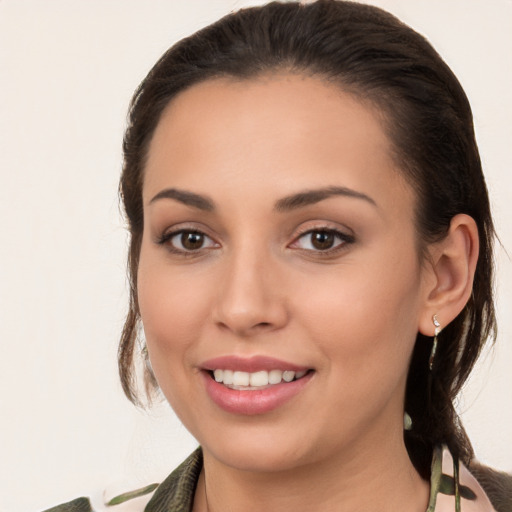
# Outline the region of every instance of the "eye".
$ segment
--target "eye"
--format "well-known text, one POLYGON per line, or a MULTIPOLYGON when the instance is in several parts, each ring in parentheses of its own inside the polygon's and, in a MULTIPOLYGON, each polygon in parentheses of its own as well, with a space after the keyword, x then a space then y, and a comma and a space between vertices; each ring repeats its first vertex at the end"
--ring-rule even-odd
POLYGON ((316 229, 314 230, 310 230, 298 237, 292 245, 292 247, 310 251, 327 252, 335 250, 348 243, 352 243, 354 240, 353 236, 342 233, 339 231, 331 229, 316 229))
POLYGON ((181 230, 165 234, 158 243, 168 245, 171 250, 175 252, 196 252, 202 249, 217 247, 217 243, 205 234, 199 231, 182 229, 184 230, 181 230))

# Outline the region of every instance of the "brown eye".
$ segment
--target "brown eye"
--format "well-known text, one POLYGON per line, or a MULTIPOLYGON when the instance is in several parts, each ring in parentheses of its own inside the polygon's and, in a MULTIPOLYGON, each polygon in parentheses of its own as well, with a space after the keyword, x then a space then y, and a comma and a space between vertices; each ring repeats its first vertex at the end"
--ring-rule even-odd
POLYGON ((329 253, 348 244, 354 243, 354 237, 333 229, 317 229, 315 230, 311 230, 303 234, 295 240, 291 247, 302 249, 312 252, 325 253, 329 253))
POLYGON ((204 249, 217 248, 218 244, 208 236, 199 231, 189 230, 181 230, 163 236, 159 243, 167 245, 173 252, 180 253, 185 253, 198 252, 204 249))
POLYGON ((192 232, 182 232, 180 239, 181 245, 184 249, 189 250, 195 250, 199 249, 203 246, 204 242, 204 235, 200 233, 192 232))
POLYGON ((336 238, 333 232, 323 231, 319 231, 310 233, 311 240, 311 244, 315 249, 322 250, 327 250, 333 247, 336 238))

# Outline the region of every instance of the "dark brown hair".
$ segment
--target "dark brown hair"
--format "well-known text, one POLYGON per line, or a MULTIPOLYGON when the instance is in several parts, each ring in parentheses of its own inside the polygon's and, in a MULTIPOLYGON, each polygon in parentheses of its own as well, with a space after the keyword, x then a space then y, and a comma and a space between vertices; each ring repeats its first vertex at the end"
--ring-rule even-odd
MULTIPOLYGON (((462 212, 473 217, 479 228, 480 251, 471 298, 459 316, 442 331, 434 370, 429 380, 428 361, 431 343, 419 334, 412 357, 406 391, 405 408, 413 419, 413 429, 405 433, 405 441, 412 461, 422 476, 428 477, 433 445, 446 443, 454 456, 468 462, 474 453, 454 410, 453 401, 471 371, 484 343, 496 331, 492 292, 493 268, 492 248, 494 233, 487 192, 475 139, 471 109, 463 89, 450 69, 424 38, 390 14, 376 7, 345 1, 321 0, 307 4, 273 2, 261 7, 243 9, 224 18, 176 44, 163 55, 140 85, 132 100, 124 144, 124 163, 120 187, 131 238, 129 251, 130 305, 119 347, 119 367, 124 390, 129 399, 138 404, 134 367, 139 316, 137 300, 137 272, 143 227, 142 192, 144 169, 149 143, 164 109, 180 91, 200 82, 217 77, 248 79, 262 74, 282 71, 312 75, 333 83, 375 107, 383 115, 398 166, 417 194, 416 221, 420 249, 445 236, 453 216, 462 212)), ((151 372, 147 372, 146 391, 157 386, 151 372)))

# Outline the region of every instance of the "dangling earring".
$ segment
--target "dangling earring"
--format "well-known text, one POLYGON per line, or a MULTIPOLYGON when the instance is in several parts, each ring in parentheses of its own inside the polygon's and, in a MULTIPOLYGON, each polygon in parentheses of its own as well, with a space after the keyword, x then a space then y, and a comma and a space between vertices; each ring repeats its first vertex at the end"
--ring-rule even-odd
POLYGON ((405 411, 404 414, 403 422, 404 424, 404 430, 409 431, 413 430, 412 429, 412 420, 409 414, 405 411))
POLYGON ((438 343, 438 336, 442 329, 441 326, 440 322, 438 320, 436 315, 433 315, 433 316, 432 320, 435 327, 433 343, 431 352, 429 360, 429 367, 430 371, 432 371, 438 343))
POLYGON ((141 349, 142 356, 147 370, 152 374, 153 372, 151 365, 150 359, 149 358, 148 349, 146 344, 145 342, 141 349))

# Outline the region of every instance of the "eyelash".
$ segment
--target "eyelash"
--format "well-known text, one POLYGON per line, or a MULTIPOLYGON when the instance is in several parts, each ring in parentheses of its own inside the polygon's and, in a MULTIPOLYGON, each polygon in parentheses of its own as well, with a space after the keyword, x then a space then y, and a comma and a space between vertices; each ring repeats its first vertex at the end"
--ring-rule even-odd
MULTIPOLYGON (((324 257, 332 256, 345 249, 347 245, 355 243, 355 237, 353 236, 333 228, 323 227, 319 227, 317 228, 311 228, 299 234, 292 243, 291 246, 295 245, 298 241, 314 234, 321 234, 334 237, 334 241, 338 240, 337 244, 324 250, 318 249, 311 249, 297 248, 305 252, 312 253, 319 256, 324 257)), ((313 243, 310 238, 310 246, 313 243)))
MULTIPOLYGON (((165 233, 156 240, 157 244, 166 246, 170 252, 186 257, 192 257, 198 255, 202 251, 218 247, 218 244, 210 237, 200 230, 183 228, 178 230, 165 233), (179 248, 172 244, 172 240, 176 237, 186 235, 197 235, 211 241, 212 245, 208 247, 201 246, 196 249, 191 249, 179 248)), ((333 247, 329 247, 324 250, 320 249, 313 249, 296 247, 297 249, 310 254, 314 253, 319 256, 331 256, 346 248, 346 246, 355 242, 354 236, 342 232, 336 229, 324 227, 320 227, 307 230, 299 234, 288 247, 292 247, 306 237, 315 234, 322 234, 334 237, 334 240, 339 242, 333 247)))
POLYGON ((157 244, 161 245, 165 245, 170 252, 187 257, 195 256, 198 255, 201 250, 213 248, 216 243, 207 235, 203 232, 197 229, 187 228, 177 230, 165 233, 157 239, 157 244), (207 248, 203 246, 200 247, 195 250, 193 249, 178 248, 172 244, 172 240, 176 237, 186 235, 184 234, 193 235, 197 235, 213 242, 212 246, 207 248))

